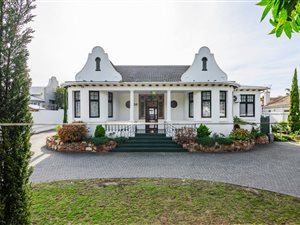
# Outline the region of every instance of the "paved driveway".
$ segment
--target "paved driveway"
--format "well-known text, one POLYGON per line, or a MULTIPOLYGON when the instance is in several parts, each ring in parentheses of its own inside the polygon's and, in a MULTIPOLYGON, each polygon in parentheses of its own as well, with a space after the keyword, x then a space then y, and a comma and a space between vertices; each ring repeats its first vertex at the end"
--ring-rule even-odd
POLYGON ((32 136, 32 150, 34 154, 31 164, 35 169, 30 179, 33 182, 41 182, 59 180, 81 179, 94 178, 130 178, 153 177, 178 178, 189 178, 222 182, 235 184, 274 191, 300 197, 300 145, 295 143, 275 143, 265 146, 258 146, 253 151, 241 153, 219 153, 215 154, 209 153, 103 153, 99 154, 89 153, 61 153, 48 150, 43 147, 46 138, 50 133, 43 133, 32 136))

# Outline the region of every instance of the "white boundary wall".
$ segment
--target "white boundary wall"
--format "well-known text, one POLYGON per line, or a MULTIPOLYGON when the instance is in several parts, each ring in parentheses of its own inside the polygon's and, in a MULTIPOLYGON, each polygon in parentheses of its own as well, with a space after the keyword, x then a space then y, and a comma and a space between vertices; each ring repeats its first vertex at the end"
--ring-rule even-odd
POLYGON ((290 113, 286 112, 264 112, 263 115, 266 116, 270 116, 270 121, 271 123, 275 123, 282 122, 282 121, 287 122, 288 120, 288 114, 290 113))
POLYGON ((63 120, 64 110, 60 109, 61 110, 41 110, 37 112, 32 112, 33 121, 34 125, 32 127, 33 132, 37 133, 53 129, 56 125, 64 123, 63 122, 63 120))

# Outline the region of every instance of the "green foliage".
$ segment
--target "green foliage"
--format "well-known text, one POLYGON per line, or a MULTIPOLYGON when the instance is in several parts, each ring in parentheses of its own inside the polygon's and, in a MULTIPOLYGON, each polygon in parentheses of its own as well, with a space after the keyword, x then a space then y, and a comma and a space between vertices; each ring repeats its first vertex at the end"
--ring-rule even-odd
POLYGON ((118 143, 116 144, 122 144, 127 142, 128 140, 128 138, 124 137, 118 137, 114 139, 112 139, 118 143))
POLYGON ((61 87, 57 87, 57 88, 54 94, 55 94, 55 102, 57 106, 57 108, 64 108, 64 104, 65 92, 65 88, 61 87))
POLYGON ((57 125, 54 129, 57 133, 58 131, 58 130, 62 128, 62 125, 57 125))
POLYGON ((196 139, 198 143, 203 145, 210 146, 214 145, 216 142, 215 138, 207 136, 203 136, 201 137, 197 137, 196 139))
POLYGON ((210 129, 204 124, 200 124, 200 125, 197 129, 197 137, 206 137, 210 135, 211 133, 212 132, 208 130, 210 129))
POLYGON ((101 125, 97 125, 95 130, 94 135, 96 137, 104 137, 105 135, 105 128, 101 125))
POLYGON ((282 121, 277 124, 272 125, 272 132, 279 132, 288 133, 290 132, 290 128, 287 122, 283 121, 282 121))
POLYGON ((64 107, 64 112, 63 123, 67 123, 68 121, 67 115, 68 105, 68 97, 67 90, 68 89, 64 88, 64 105, 63 109, 64 107))
POLYGON ((82 141, 85 136, 87 135, 87 131, 86 124, 77 122, 77 123, 68 124, 64 125, 61 129, 58 130, 58 134, 61 141, 66 143, 67 142, 78 142, 82 141))
POLYGON ((274 34, 277 36, 275 37, 280 37, 283 31, 284 31, 287 37, 291 39, 293 31, 298 33, 300 30, 300 1, 298 0, 261 0, 257 5, 265 7, 265 8, 262 14, 261 21, 265 19, 269 12, 271 12, 271 19, 269 20, 270 24, 275 28, 268 34, 274 34))
POLYGON ((112 139, 110 139, 106 137, 91 137, 87 138, 84 138, 83 141, 85 141, 89 143, 92 143, 96 145, 102 145, 107 143, 112 139))
POLYGON ((236 116, 234 116, 233 119, 234 124, 243 125, 256 125, 256 123, 253 123, 242 120, 240 117, 236 116))
POLYGON ((252 139, 253 139, 253 137, 249 131, 245 129, 238 129, 234 130, 230 133, 229 138, 233 140, 239 140, 246 141, 252 139))
POLYGON ((231 138, 223 137, 219 137, 215 138, 215 140, 218 144, 223 145, 230 145, 234 143, 234 142, 231 138))
POLYGON ((273 133, 274 135, 274 140, 276 141, 283 142, 294 141, 294 136, 292 135, 280 133, 273 133))
POLYGON ((257 138, 262 137, 260 136, 265 136, 265 134, 259 131, 261 130, 258 128, 252 127, 251 132, 252 137, 256 139, 257 138))
MULTIPOLYGON (((31 11, 35 8, 33 0, 15 0, 7 1, 1 0, 0 3, 0 123, 32 123, 32 118, 28 106, 30 98, 29 89, 31 84, 27 62, 29 53, 27 49, 27 44, 31 42, 33 30, 27 25, 32 21, 33 17, 31 11)), ((29 166, 30 156, 30 144, 31 126, 26 125, 20 126, 0 126, 1 133, 0 148, 0 225, 11 225, 20 224, 25 225, 30 224, 30 197, 28 181, 31 173, 29 166)))
POLYGON ((299 93, 297 75, 297 70, 295 69, 294 75, 293 77, 291 90, 290 95, 290 108, 288 118, 288 122, 292 132, 299 131, 300 129, 300 118, 299 99, 299 93))

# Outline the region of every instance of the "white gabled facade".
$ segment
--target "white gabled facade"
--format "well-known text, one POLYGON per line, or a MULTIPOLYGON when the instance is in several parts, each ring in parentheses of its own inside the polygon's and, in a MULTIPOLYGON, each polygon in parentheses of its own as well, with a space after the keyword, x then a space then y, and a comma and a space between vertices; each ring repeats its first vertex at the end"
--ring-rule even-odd
POLYGON ((196 55, 193 64, 189 66, 115 66, 109 61, 108 56, 101 47, 95 47, 90 54, 84 67, 76 76, 76 81, 65 82, 64 86, 68 88, 68 122, 81 121, 88 123, 92 134, 96 124, 135 124, 138 131, 142 131, 152 126, 159 130, 164 130, 167 124, 177 126, 205 124, 212 128, 213 132, 227 134, 232 130, 233 116, 240 116, 246 121, 259 123, 261 114, 260 94, 269 88, 257 86, 241 86, 235 82, 229 81, 227 76, 218 66, 213 55, 207 47, 202 47, 196 55))

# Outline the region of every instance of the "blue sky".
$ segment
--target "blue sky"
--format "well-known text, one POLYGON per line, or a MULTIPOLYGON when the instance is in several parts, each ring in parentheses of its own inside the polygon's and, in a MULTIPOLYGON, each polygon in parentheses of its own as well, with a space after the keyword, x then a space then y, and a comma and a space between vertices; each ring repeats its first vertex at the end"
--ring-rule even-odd
POLYGON ((99 45, 107 52, 111 61, 117 65, 190 65, 193 61, 195 54, 201 46, 208 46, 214 54, 218 64, 227 74, 229 79, 245 85, 258 85, 271 86, 272 90, 271 95, 274 96, 285 93, 285 88, 290 86, 294 68, 298 68, 300 75, 300 34, 295 34, 291 40, 283 36, 279 38, 266 34, 272 29, 267 20, 260 23, 260 19, 263 8, 255 6, 256 1, 165 1, 161 0, 151 1, 142 0, 137 1, 65 0, 37 0, 36 16, 32 26, 35 30, 34 38, 29 47, 30 54, 29 63, 33 85, 38 86, 46 85, 50 76, 56 76, 61 83, 65 81, 74 80, 77 72, 84 66, 88 54, 94 46, 99 45))

